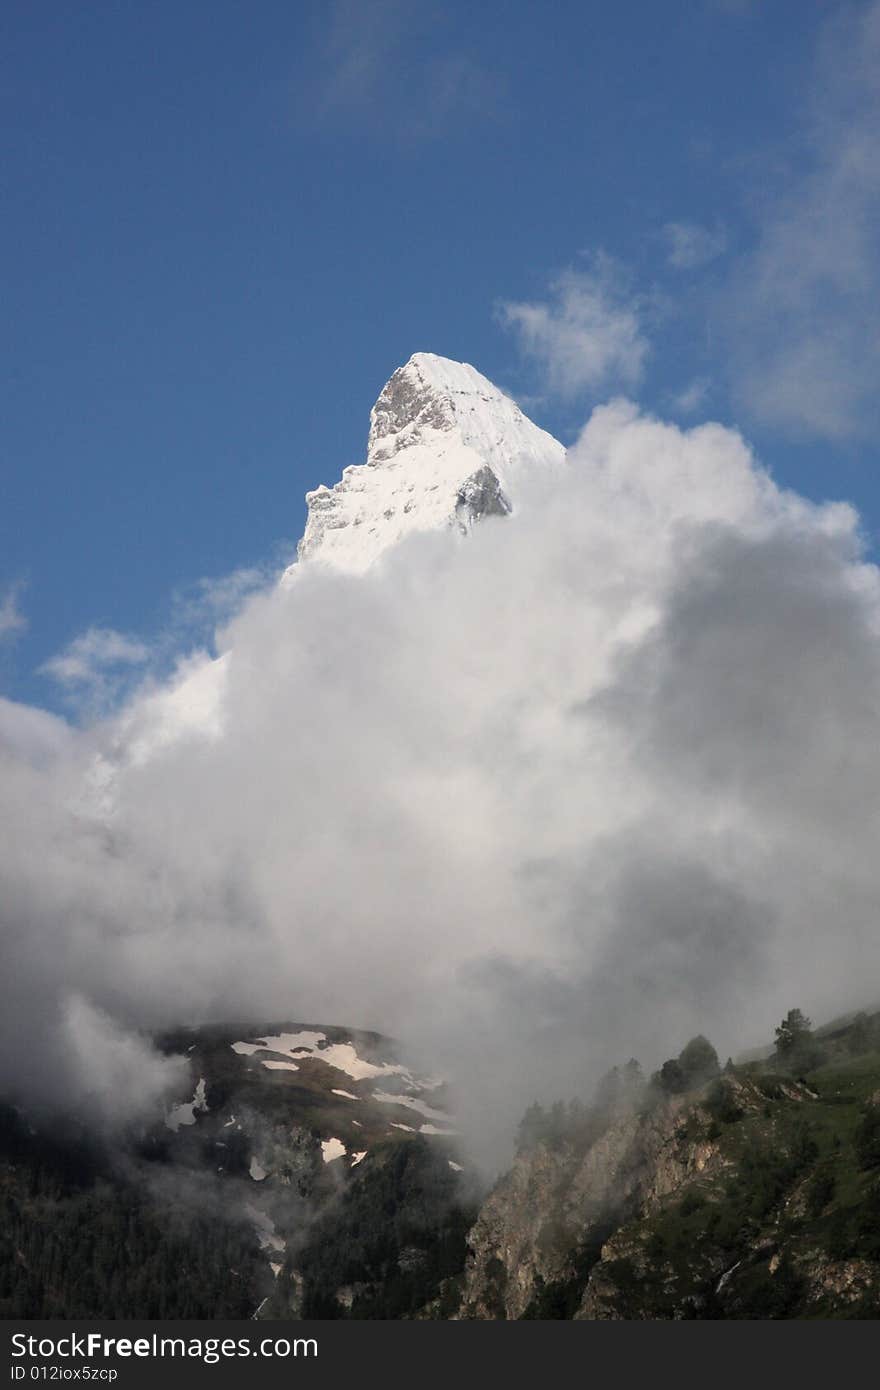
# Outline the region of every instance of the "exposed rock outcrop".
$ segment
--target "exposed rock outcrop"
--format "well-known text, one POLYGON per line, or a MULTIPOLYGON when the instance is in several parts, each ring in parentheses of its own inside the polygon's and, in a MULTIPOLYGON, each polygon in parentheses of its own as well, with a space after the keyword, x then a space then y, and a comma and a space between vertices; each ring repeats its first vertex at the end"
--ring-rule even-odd
POLYGON ((584 1269, 585 1250, 594 1245, 594 1258, 601 1258, 602 1238, 612 1227, 658 1203, 676 1191, 694 1175, 706 1173, 721 1162, 718 1145, 708 1138, 710 1118, 692 1101, 676 1097, 648 1109, 623 1108, 584 1149, 568 1143, 555 1150, 542 1143, 520 1156, 486 1201, 469 1239, 470 1250, 462 1302, 462 1316, 523 1318, 547 1286, 575 1279, 584 1269))

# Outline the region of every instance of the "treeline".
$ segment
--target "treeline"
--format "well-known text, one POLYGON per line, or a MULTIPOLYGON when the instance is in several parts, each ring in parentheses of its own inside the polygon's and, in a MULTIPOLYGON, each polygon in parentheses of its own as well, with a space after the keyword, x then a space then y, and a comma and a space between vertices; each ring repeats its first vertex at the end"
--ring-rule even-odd
POLYGON ((0 1318, 246 1318, 254 1312, 254 1288, 263 1268, 251 1228, 191 1209, 162 1210, 135 1176, 130 1180, 118 1173, 97 1148, 68 1134, 64 1143, 28 1131, 12 1110, 0 1110, 0 1318))
POLYGON ((563 1142, 584 1148, 603 1132, 612 1118, 623 1108, 639 1107, 657 1102, 664 1096, 686 1092, 718 1076, 720 1071, 717 1053, 706 1038, 700 1035, 688 1042, 677 1057, 669 1059, 647 1080, 638 1061, 633 1058, 623 1065, 614 1067, 601 1078, 589 1105, 575 1098, 567 1103, 559 1101, 546 1108, 536 1101, 527 1110, 518 1128, 516 1142, 517 1152, 527 1151, 539 1143, 555 1146, 563 1142))
MULTIPOLYGON (((515 1147, 521 1153, 541 1142, 555 1147, 563 1142, 586 1148, 607 1126, 610 1118, 623 1106, 644 1106, 659 1102, 665 1096, 683 1094, 703 1086, 726 1073, 735 1073, 738 1069, 730 1058, 722 1070, 716 1049, 707 1038, 700 1034, 690 1040, 677 1056, 668 1059, 647 1079, 636 1058, 611 1069, 600 1081, 589 1104, 577 1099, 545 1106, 536 1101, 527 1108, 518 1128, 515 1147)), ((749 1064, 740 1070, 752 1071, 756 1068, 799 1078, 823 1065, 832 1054, 860 1055, 880 1048, 880 1014, 861 1013, 839 1028, 817 1038, 811 1020, 798 1008, 791 1009, 775 1030, 775 1043, 772 1055, 760 1064, 749 1064)), ((710 1108, 732 1103, 720 1088, 709 1096, 710 1108)))

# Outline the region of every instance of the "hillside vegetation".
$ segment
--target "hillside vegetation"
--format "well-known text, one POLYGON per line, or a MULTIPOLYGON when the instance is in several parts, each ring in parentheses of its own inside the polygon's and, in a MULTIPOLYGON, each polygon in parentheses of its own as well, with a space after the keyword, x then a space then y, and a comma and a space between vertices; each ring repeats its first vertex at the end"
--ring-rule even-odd
POLYGON ((522 1125, 517 1161, 486 1202, 472 1232, 460 1311, 463 1317, 591 1318, 783 1318, 874 1317, 880 1315, 880 1015, 862 1015, 815 1035, 800 1011, 793 1010, 779 1028, 774 1052, 763 1059, 721 1069, 707 1040, 696 1039, 645 1083, 634 1061, 606 1077, 593 1106, 532 1107, 522 1125))
POLYGON ((370 1099, 369 1082, 345 1081, 362 1099, 333 1090, 338 1074, 317 1059, 304 1059, 295 1074, 267 1072, 259 1053, 242 1059, 230 1048, 230 1031, 185 1036, 195 1073, 207 1077, 205 1106, 175 1132, 162 1125, 109 1150, 72 1124, 37 1127, 13 1108, 0 1108, 0 1317, 171 1317, 598 1319, 874 1318, 880 1315, 880 1013, 855 1015, 816 1032, 798 1010, 791 1010, 765 1055, 721 1066, 709 1040, 696 1037, 647 1078, 633 1058, 607 1074, 591 1100, 532 1105, 521 1120, 513 1166, 478 1204, 446 1137, 424 1137, 402 1123, 414 1111, 370 1099), (351 1132, 368 1152, 342 1161, 321 1161, 322 1139, 352 1124, 351 1132))

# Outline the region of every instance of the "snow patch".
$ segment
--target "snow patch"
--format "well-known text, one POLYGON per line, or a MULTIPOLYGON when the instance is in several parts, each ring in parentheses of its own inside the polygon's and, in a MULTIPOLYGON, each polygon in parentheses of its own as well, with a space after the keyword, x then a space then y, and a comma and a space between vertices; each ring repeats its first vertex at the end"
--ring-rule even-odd
POLYGON ((723 1272, 716 1286, 715 1291, 716 1295, 720 1294, 735 1271, 741 1265, 742 1261, 740 1260, 723 1272))
POLYGON ((357 1166, 366 1156, 367 1152, 365 1149, 365 1151, 355 1152, 352 1156, 351 1167, 357 1166))
POLYGON ((196 1112, 207 1112, 208 1108, 206 1097, 206 1083, 204 1078, 200 1078, 191 1101, 183 1103, 173 1108, 165 1117, 165 1126, 175 1132, 182 1126, 190 1126, 196 1123, 196 1112))
MULTIPOLYGON (((406 1067, 391 1063, 372 1063, 360 1057, 352 1043, 328 1043, 324 1032, 303 1031, 262 1037, 253 1041, 237 1041, 230 1046, 238 1055, 249 1056, 266 1051, 286 1059, 290 1063, 306 1059, 321 1061, 345 1073, 355 1080, 361 1080, 382 1077, 398 1076, 412 1082, 412 1075, 406 1067)), ((262 1059, 264 1066, 279 1066, 279 1062, 262 1059)))
POLYGON ((346 1151, 345 1145, 337 1138, 331 1137, 330 1139, 321 1141, 322 1157, 324 1163, 329 1163, 345 1155, 346 1151))
POLYGON ((381 1102, 402 1106, 416 1111, 427 1119, 447 1121, 451 1118, 446 1112, 430 1108, 424 1101, 411 1096, 401 1095, 383 1091, 375 1091, 374 1099, 381 1102))
POLYGON ((406 1067, 397 1064, 387 1063, 375 1064, 360 1058, 353 1045, 346 1044, 333 1044, 314 1054, 320 1059, 344 1072, 355 1080, 371 1079, 382 1076, 395 1076, 409 1077, 410 1073, 406 1067))
POLYGON ((261 1165, 255 1157, 252 1157, 250 1161, 249 1172, 251 1178, 255 1181, 263 1181, 267 1176, 267 1171, 261 1165))
POLYGON ((273 1221, 267 1212, 248 1204, 246 1210, 254 1225, 258 1240, 261 1249, 270 1249, 276 1252, 284 1251, 286 1247, 285 1241, 278 1235, 273 1221))

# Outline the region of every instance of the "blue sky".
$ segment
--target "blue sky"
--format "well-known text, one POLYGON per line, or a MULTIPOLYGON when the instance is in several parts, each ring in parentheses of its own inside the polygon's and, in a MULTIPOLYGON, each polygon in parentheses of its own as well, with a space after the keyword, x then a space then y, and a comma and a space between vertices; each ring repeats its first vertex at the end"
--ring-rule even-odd
POLYGON ((391 371, 417 349, 468 360, 523 401, 532 416, 568 442, 597 402, 620 392, 685 425, 712 417, 741 428, 778 479, 813 497, 848 497, 860 507, 871 540, 880 527, 877 451, 880 6, 827 0, 621 0, 611 4, 459 3, 280 3, 26 4, 6 4, 1 58, 6 206, 0 236, 6 283, 0 577, 0 694, 63 709, 64 690, 39 669, 91 627, 113 632, 123 664, 154 644, 181 642, 243 585, 289 556, 303 526, 303 492, 363 458, 368 409, 391 371))

